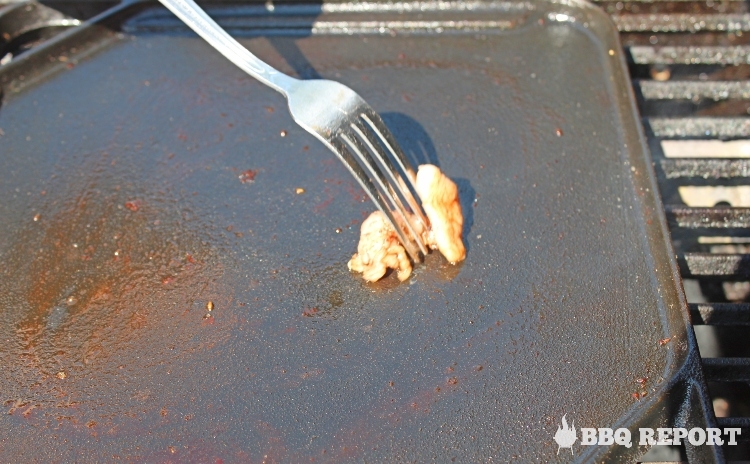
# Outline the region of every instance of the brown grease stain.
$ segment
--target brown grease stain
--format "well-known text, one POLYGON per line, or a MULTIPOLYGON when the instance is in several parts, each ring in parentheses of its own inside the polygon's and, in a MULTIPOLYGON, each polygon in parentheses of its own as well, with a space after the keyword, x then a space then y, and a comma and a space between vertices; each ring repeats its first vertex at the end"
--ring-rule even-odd
POLYGON ((91 434, 100 429, 116 435, 154 427, 156 421, 128 420, 148 417, 147 411, 166 410, 150 384, 164 375, 163 368, 175 381, 188 372, 184 367, 226 339, 228 331, 222 329, 237 322, 229 311, 223 311, 216 325, 204 326, 200 302, 209 299, 222 309, 233 306, 233 289, 221 283, 223 267, 216 252, 175 210, 174 201, 140 186, 114 184, 120 173, 104 157, 83 169, 87 174, 80 183, 65 187, 70 193, 40 206, 42 219, 21 226, 6 254, 0 281, 0 302, 6 309, 0 313, 0 336, 6 345, 0 366, 8 375, 0 385, 0 400, 9 414, 53 426, 72 425, 74 430, 91 434), (139 198, 148 198, 135 213, 124 205, 132 189, 138 190, 139 198), (99 398, 109 396, 104 405, 99 398))

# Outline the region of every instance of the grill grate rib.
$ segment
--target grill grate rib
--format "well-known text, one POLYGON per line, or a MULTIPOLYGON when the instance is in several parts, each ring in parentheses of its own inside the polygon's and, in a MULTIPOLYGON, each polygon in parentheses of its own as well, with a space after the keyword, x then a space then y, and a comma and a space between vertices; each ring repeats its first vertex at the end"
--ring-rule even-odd
POLYGON ((684 261, 680 260, 681 273, 685 277, 711 277, 716 276, 736 278, 750 278, 750 254, 722 254, 700 253, 684 253, 684 261))
POLYGON ((720 159, 672 159, 670 160, 661 160, 660 166, 667 179, 688 178, 692 178, 707 179, 711 182, 721 179, 744 178, 750 176, 750 160, 720 159))
POLYGON ((707 358, 702 361, 704 371, 708 378, 716 381, 731 382, 750 382, 750 358, 707 358))
POLYGON ((746 118, 732 117, 728 118, 714 117, 668 118, 663 118, 655 117, 646 119, 645 125, 653 131, 653 136, 659 138, 684 138, 688 137, 703 138, 717 138, 721 139, 728 138, 750 137, 750 119, 746 118))
POLYGON ((718 325, 750 325, 750 304, 746 303, 694 303, 689 305, 690 312, 693 324, 718 325))
POLYGON ((637 83, 645 100, 678 100, 682 99, 687 100, 706 99, 717 101, 731 99, 742 99, 746 100, 750 99, 750 82, 746 81, 722 81, 716 82, 694 81, 687 80, 681 81, 667 81, 663 82, 643 80, 637 83))
POLYGON ((750 46, 716 46, 708 45, 698 46, 662 46, 658 47, 636 46, 630 48, 630 53, 635 64, 663 64, 668 65, 677 64, 694 65, 698 64, 709 65, 733 65, 750 64, 750 46))
POLYGON ((750 14, 690 14, 686 13, 668 14, 644 14, 618 15, 611 17, 621 32, 696 32, 703 31, 718 32, 727 32, 746 31, 750 30, 750 14))
MULTIPOLYGON (((668 220, 672 229, 679 228, 695 229, 702 228, 727 229, 745 229, 750 228, 750 208, 691 208, 683 206, 669 205, 665 207, 668 220)), ((728 233, 726 230, 721 233, 728 233)))

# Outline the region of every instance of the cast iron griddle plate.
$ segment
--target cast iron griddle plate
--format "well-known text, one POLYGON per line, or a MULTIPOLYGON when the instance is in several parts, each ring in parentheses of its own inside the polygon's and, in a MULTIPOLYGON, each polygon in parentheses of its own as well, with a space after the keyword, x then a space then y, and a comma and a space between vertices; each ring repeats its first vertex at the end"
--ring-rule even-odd
POLYGON ((214 10, 251 50, 284 72, 336 79, 351 86, 378 111, 416 162, 433 161, 458 183, 466 219, 467 260, 454 268, 433 252, 408 282, 399 283, 393 275, 374 285, 347 271, 346 262, 356 248, 359 225, 373 207, 338 160, 291 120, 282 97, 245 75, 156 6, 125 22, 123 34, 108 34, 93 53, 69 34, 66 53, 42 58, 58 68, 24 73, 22 61, 5 73, 6 98, 1 109, 0 251, 3 265, 0 286, 2 357, 0 451, 5 458, 73 461, 261 460, 346 462, 513 459, 530 462, 643 452, 636 447, 558 449, 552 438, 564 414, 579 427, 631 427, 653 409, 684 361, 684 327, 668 247, 614 32, 604 14, 586 6, 526 3, 484 5, 478 13, 434 8, 418 18, 444 21, 442 29, 399 21, 417 17, 385 11, 361 14, 343 4, 326 9, 307 38, 283 35, 311 29, 313 17, 250 9, 214 10))

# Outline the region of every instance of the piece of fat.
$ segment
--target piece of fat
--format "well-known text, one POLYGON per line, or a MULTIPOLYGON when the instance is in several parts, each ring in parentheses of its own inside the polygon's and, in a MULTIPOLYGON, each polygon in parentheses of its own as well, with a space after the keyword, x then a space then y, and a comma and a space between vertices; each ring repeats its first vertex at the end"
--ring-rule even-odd
POLYGON ((364 279, 371 282, 375 282, 384 276, 388 269, 396 269, 398 280, 403 281, 409 277, 412 271, 412 265, 406 252, 399 240, 395 231, 386 217, 381 211, 375 211, 362 223, 360 240, 358 246, 358 250, 348 263, 349 270, 362 273, 364 279))
POLYGON ((465 259, 466 251, 462 239, 463 217, 456 184, 441 172, 438 167, 427 164, 419 166, 416 178, 416 189, 430 224, 430 228, 423 236, 427 245, 434 249, 437 248, 450 263, 455 264, 465 259))

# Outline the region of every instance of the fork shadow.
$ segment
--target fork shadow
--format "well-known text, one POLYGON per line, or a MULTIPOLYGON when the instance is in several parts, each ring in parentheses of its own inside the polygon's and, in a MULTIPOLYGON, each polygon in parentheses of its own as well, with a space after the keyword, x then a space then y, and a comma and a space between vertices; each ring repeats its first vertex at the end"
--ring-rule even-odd
POLYGON ((324 79, 322 77, 301 51, 296 43, 296 37, 267 36, 267 40, 278 53, 295 72, 299 78, 304 80, 311 79, 324 79))
MULTIPOLYGON (((430 164, 440 167, 437 152, 430 136, 421 124, 413 118, 402 113, 392 112, 385 112, 380 115, 385 124, 392 133, 404 152, 407 158, 414 167, 423 164, 430 164)), ((469 235, 474 222, 474 201, 477 193, 467 178, 452 178, 458 188, 460 202, 464 219, 462 235, 467 251, 470 251, 469 235)))
POLYGON ((403 113, 391 112, 385 112, 380 114, 383 121, 395 137, 410 162, 415 166, 423 164, 431 164, 440 167, 435 147, 429 135, 424 128, 418 121, 403 113))

